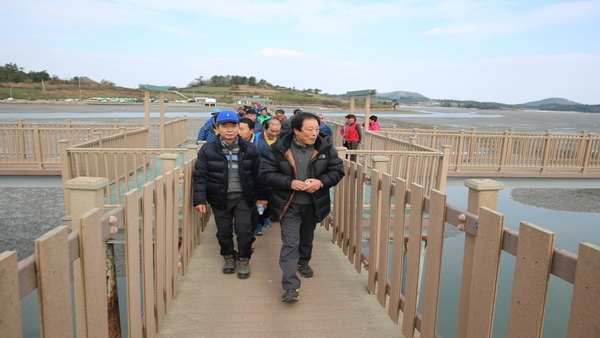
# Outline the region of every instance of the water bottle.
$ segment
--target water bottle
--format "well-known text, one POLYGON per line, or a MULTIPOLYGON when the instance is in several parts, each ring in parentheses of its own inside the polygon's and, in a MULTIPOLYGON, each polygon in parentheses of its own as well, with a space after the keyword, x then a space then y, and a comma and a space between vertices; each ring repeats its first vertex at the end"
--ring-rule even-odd
POLYGON ((265 210, 265 208, 263 204, 258 204, 257 206, 257 210, 259 215, 263 215, 263 214, 265 210))

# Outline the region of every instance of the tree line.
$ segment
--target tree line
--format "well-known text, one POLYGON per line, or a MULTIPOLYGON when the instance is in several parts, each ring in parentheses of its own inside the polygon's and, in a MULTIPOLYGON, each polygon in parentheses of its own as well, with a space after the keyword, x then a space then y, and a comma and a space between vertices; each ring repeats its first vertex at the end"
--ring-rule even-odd
POLYGON ((247 77, 248 76, 228 75, 224 76, 220 75, 214 75, 211 77, 206 79, 202 76, 200 76, 186 86, 189 87, 208 86, 219 87, 228 87, 238 85, 244 85, 266 87, 272 87, 272 85, 263 79, 257 82, 257 78, 253 76, 247 77))
POLYGON ((52 79, 46 70, 40 71, 30 71, 26 73, 23 67, 20 67, 16 64, 12 63, 8 63, 3 66, 0 66, 0 82, 4 83, 9 82, 19 83, 24 82, 41 82, 42 80, 47 81, 52 79))

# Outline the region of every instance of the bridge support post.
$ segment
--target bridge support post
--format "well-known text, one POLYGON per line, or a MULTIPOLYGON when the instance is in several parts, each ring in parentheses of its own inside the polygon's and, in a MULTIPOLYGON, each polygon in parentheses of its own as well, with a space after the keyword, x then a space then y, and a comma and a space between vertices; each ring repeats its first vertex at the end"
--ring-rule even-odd
POLYGON ((161 161, 161 174, 164 175, 168 172, 172 170, 176 167, 176 162, 179 156, 177 154, 169 153, 164 153, 158 156, 161 161))
MULTIPOLYGON (((465 232, 465 240, 461 288, 459 306, 459 316, 457 337, 466 337, 467 333, 467 321, 469 314, 469 303, 473 260, 476 236, 465 232)), ((468 179, 463 184, 469 188, 468 202, 467 211, 478 215, 480 207, 486 207, 496 210, 498 201, 498 191, 503 189, 504 185, 500 182, 489 179, 468 179)))
MULTIPOLYGON (((104 203, 103 190, 108 184, 108 178, 92 177, 78 177, 63 183, 64 189, 69 190, 71 205, 70 209, 71 223, 71 227, 73 231, 80 230, 80 219, 82 215, 95 208, 104 209, 104 203)), ((83 273, 82 261, 80 257, 72 263, 73 265, 76 310, 76 328, 78 337, 86 337, 90 335, 87 325, 87 321, 85 291, 85 284, 83 273)), ((115 300, 114 305, 108 302, 108 310, 109 336, 114 337, 112 329, 115 324, 118 330, 118 336, 120 336, 120 323, 119 316, 118 299, 115 300)), ((116 296, 116 272, 108 273, 114 277, 114 293, 116 296)), ((110 295, 112 290, 108 290, 110 295)), ((107 247, 107 256, 109 251, 107 247)))

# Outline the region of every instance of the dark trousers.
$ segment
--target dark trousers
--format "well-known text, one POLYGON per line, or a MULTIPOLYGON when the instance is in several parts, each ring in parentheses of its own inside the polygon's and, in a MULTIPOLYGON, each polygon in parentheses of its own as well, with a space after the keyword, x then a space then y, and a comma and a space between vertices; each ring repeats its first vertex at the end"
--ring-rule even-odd
POLYGON ((313 204, 298 204, 292 203, 280 221, 282 244, 279 263, 283 273, 282 280, 283 289, 292 289, 299 288, 301 283, 299 278, 296 273, 298 263, 304 265, 309 263, 312 255, 314 232, 318 220, 316 214, 315 208, 313 204))
MULTIPOLYGON (((348 142, 348 147, 346 147, 350 150, 357 150, 359 146, 360 142, 348 142)), ((357 155, 349 155, 349 160, 355 162, 356 162, 357 155)))
POLYGON ((216 236, 219 242, 221 255, 233 255, 237 258, 251 258, 251 246, 255 239, 251 226, 251 208, 243 196, 235 199, 228 199, 226 205, 226 209, 220 209, 216 207, 212 208, 217 229, 216 236), (237 238, 237 246, 239 253, 235 251, 235 247, 233 239, 233 232, 234 230, 237 238))

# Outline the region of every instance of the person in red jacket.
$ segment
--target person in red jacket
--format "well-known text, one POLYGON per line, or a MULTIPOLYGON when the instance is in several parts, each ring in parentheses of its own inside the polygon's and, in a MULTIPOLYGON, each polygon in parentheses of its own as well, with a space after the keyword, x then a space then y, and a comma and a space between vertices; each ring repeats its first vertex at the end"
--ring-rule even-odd
MULTIPOLYGON (((345 115, 346 123, 343 129, 343 133, 342 136, 344 137, 347 144, 347 148, 350 150, 358 149, 359 144, 362 142, 362 131, 360 125, 356 123, 356 116, 352 114, 345 115)), ((349 160, 356 162, 356 155, 350 155, 349 160)))

